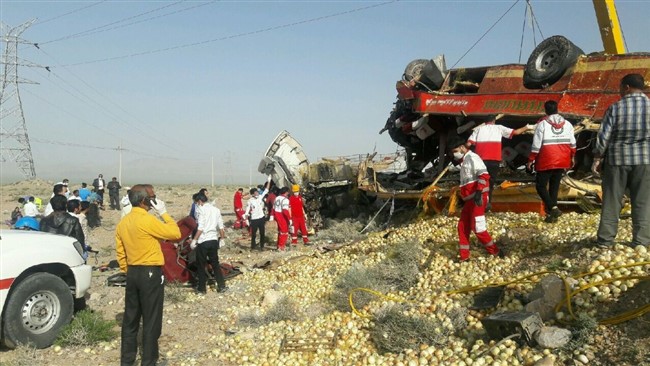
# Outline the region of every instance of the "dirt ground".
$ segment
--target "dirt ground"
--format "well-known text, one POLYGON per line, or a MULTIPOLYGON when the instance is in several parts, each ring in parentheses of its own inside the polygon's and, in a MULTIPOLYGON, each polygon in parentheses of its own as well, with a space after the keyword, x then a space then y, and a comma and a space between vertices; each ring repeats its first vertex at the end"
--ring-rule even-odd
MULTIPOLYGON (((297 250, 286 252, 250 252, 248 236, 240 230, 232 230, 232 197, 237 187, 209 187, 209 197, 216 200, 228 225, 228 246, 220 251, 221 262, 239 263, 244 274, 228 281, 229 291, 222 295, 210 290, 206 296, 197 296, 190 287, 174 285, 167 286, 160 348, 161 358, 169 365, 273 365, 298 364, 278 356, 282 335, 309 333, 311 327, 317 325, 329 333, 343 331, 342 340, 362 334, 369 325, 353 318, 350 313, 329 315, 312 299, 324 299, 334 276, 343 273, 353 261, 362 259, 363 251, 352 248, 344 255, 323 253, 323 248, 333 244, 314 236, 314 246, 299 246, 297 250), (254 330, 243 327, 238 321, 241 314, 260 312, 266 289, 279 289, 299 300, 307 320, 297 323, 283 322, 254 330), (252 268, 268 261, 273 262, 273 268, 261 271, 252 268), (239 348, 245 352, 237 361, 231 361, 239 348), (257 362, 256 356, 277 361, 257 362), (307 275, 319 280, 318 285, 311 283, 307 275), (364 324, 357 329, 356 321, 364 324)), ((650 365, 650 312, 638 319, 615 326, 602 327, 592 336, 590 365, 650 365)), ((41 350, 0 348, 0 365, 119 365, 119 336, 115 340, 92 346, 54 347, 41 350)), ((587 267, 594 259, 593 253, 577 245, 555 246, 550 250, 543 249, 520 256, 521 260, 511 270, 515 273, 526 270, 542 268, 569 258, 576 269, 587 267)), ((117 271, 110 270, 104 272, 94 271, 92 285, 87 297, 88 308, 103 313, 105 318, 121 321, 124 304, 124 288, 105 286, 106 278, 117 271)), ((88 264, 98 267, 114 259, 114 228, 120 217, 120 211, 101 211, 103 226, 92 230, 89 241, 100 252, 98 256, 89 258, 88 264)), ((202 187, 195 185, 162 186, 155 187, 157 196, 166 202, 170 214, 178 221, 189 212, 191 195, 202 187)), ((29 194, 48 198, 52 182, 34 181, 1 186, 1 208, 2 216, 8 218, 19 196, 29 194)), ((321 365, 374 364, 376 356, 354 349, 368 342, 358 340, 353 343, 339 343, 340 348, 310 364, 321 365), (341 361, 348 359, 338 352, 349 352, 351 362, 341 361)), ((615 302, 607 303, 597 310, 603 318, 650 302, 650 283, 646 280, 624 294, 615 302)), ((508 234, 501 235, 498 242, 509 252, 521 251, 520 240, 530 236, 530 229, 508 228, 508 234)), ((457 251, 452 221, 439 221, 452 228, 437 240, 450 245, 441 246, 440 254, 430 257, 436 261, 457 251)), ((508 217, 496 216, 491 221, 497 233, 506 231, 508 217)), ((273 224, 267 224, 267 237, 274 238, 276 233, 273 224)), ((577 361, 568 359, 562 363, 556 361, 556 365, 583 365, 577 361)), ((413 224, 413 230, 433 230, 432 226, 413 224)), ((443 259, 441 266, 445 270, 455 268, 443 259)), ((393 237, 392 230, 382 235, 389 240, 393 237)), ((369 262, 376 255, 367 251, 369 262)), ((480 257, 478 263, 486 262, 480 257)))

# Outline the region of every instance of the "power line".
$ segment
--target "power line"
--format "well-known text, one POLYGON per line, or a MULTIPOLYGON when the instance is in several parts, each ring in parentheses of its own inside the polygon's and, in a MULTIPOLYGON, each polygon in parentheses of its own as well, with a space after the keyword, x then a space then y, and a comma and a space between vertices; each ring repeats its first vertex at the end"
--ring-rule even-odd
POLYGON ((229 40, 272 31, 320 21, 353 13, 359 12, 383 6, 397 2, 398 0, 392 0, 380 3, 357 8, 353 9, 307 19, 275 26, 235 34, 202 41, 178 45, 170 47, 159 49, 145 51, 124 55, 69 64, 61 65, 64 66, 76 66, 103 62, 145 55, 158 53, 202 45, 215 42, 229 40))
MULTIPOLYGON (((104 99, 108 101, 127 115, 143 125, 144 125, 152 130, 158 130, 134 116, 127 111, 119 104, 115 102, 110 98, 98 90, 66 67, 62 67, 73 76, 104 99)), ((143 133, 149 135, 149 131, 142 130, 137 124, 130 124, 122 119, 107 108, 78 89, 54 72, 48 70, 53 75, 99 106, 105 111, 112 114, 109 117, 113 118, 127 126, 129 128, 134 128, 143 133)), ((167 148, 171 147, 174 151, 181 152, 172 144, 167 144, 154 136, 150 136, 151 140, 156 142, 167 148)), ((40 51, 52 59, 57 65, 61 65, 55 58, 46 52, 39 48, 40 51)), ((162 134, 164 137, 169 138, 162 134)))
POLYGON ((133 19, 149 14, 156 12, 183 2, 183 0, 172 3, 141 13, 109 23, 73 34, 48 41, 39 43, 39 45, 42 45, 64 40, 80 37, 109 30, 111 29, 102 29, 104 28, 124 22, 133 19))
POLYGON ((108 0, 102 0, 97 2, 71 11, 57 16, 52 17, 42 21, 40 21, 34 24, 35 25, 40 25, 72 14, 95 6, 107 1, 108 0))
POLYGON ((489 32, 508 14, 515 6, 520 0, 516 0, 504 14, 502 14, 500 18, 489 27, 487 31, 485 31, 483 35, 479 37, 479 38, 453 65, 450 69, 452 69, 471 51, 489 32))
MULTIPOLYGON (((109 31, 126 27, 137 24, 146 22, 157 19, 187 11, 207 5, 215 3, 218 0, 213 0, 213 1, 204 3, 181 9, 171 12, 147 18, 137 21, 132 22, 109 28, 103 29, 98 29, 108 26, 108 25, 91 29, 87 31, 45 42, 38 44, 41 45, 48 44, 54 42, 61 41, 69 39, 89 36, 95 34, 109 31)), ((119 22, 115 22, 110 24, 120 23, 119 22)), ((170 6, 176 4, 176 3, 169 5, 170 6)))

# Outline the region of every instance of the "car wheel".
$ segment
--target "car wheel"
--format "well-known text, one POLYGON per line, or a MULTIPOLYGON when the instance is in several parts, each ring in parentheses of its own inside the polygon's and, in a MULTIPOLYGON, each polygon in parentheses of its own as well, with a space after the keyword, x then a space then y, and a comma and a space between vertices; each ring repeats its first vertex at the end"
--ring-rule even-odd
POLYGON ((72 294, 69 287, 60 277, 47 273, 35 273, 22 280, 11 292, 5 308, 3 332, 3 337, 7 347, 14 348, 21 344, 30 344, 38 348, 44 348, 50 346, 58 335, 62 327, 69 323, 72 317, 74 307, 72 294))
POLYGON ((544 40, 534 49, 529 58, 524 71, 523 80, 524 86, 529 89, 540 89, 553 84, 563 76, 566 70, 574 64, 580 55, 585 54, 582 50, 566 38, 562 36, 553 36, 544 40))

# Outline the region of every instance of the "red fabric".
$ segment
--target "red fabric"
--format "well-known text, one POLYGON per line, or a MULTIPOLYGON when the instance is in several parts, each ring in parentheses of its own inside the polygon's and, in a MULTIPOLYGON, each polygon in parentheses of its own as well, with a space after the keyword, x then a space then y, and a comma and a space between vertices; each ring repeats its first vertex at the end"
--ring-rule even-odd
POLYGON ((529 155, 529 162, 535 161, 535 171, 541 171, 557 169, 568 169, 572 167, 572 159, 577 149, 571 147, 569 144, 556 144, 552 145, 542 145, 538 154, 531 152, 529 155))
POLYGON ((304 244, 309 242, 307 229, 305 220, 304 216, 293 216, 293 227, 292 240, 292 244, 297 244, 298 240, 298 231, 300 231, 302 238, 304 244))
POLYGON ((277 196, 273 193, 269 193, 266 200, 267 210, 269 213, 269 217, 274 216, 274 204, 276 197, 277 196))
POLYGON ((278 230, 278 234, 277 249, 284 250, 289 235, 288 230, 289 229, 288 220, 282 215, 275 215, 275 220, 277 224, 278 230))
POLYGON ((486 142, 477 143, 475 149, 475 153, 479 155, 483 160, 500 161, 502 160, 502 145, 501 141, 497 142, 490 142, 486 141, 486 142))
POLYGON ((477 180, 468 183, 460 187, 460 194, 464 201, 474 197, 474 193, 478 191, 481 192, 485 192, 489 191, 489 183, 490 177, 487 172, 479 175, 477 180))
POLYGON ((236 220, 234 224, 235 229, 244 228, 249 226, 246 224, 246 220, 244 220, 243 216, 245 212, 243 208, 236 208, 235 211, 236 216, 236 220))
POLYGON ((458 224, 459 244, 460 259, 463 260, 469 259, 470 255, 469 244, 470 246, 470 236, 471 232, 475 233, 479 241, 490 254, 495 255, 500 251, 494 243, 492 238, 487 230, 487 224, 483 228, 477 227, 477 218, 481 218, 485 221, 485 208, 488 202, 488 192, 483 193, 483 200, 484 204, 481 206, 476 206, 473 200, 465 201, 458 224), (484 228, 484 231, 476 232, 480 230, 484 228))
POLYGON ((299 217, 304 217, 305 213, 304 212, 304 208, 302 196, 291 195, 289 198, 289 202, 291 211, 291 216, 294 217, 301 216, 299 217))
POLYGON ((234 195, 234 207, 235 211, 238 209, 242 209, 243 207, 243 194, 239 191, 237 191, 234 195))

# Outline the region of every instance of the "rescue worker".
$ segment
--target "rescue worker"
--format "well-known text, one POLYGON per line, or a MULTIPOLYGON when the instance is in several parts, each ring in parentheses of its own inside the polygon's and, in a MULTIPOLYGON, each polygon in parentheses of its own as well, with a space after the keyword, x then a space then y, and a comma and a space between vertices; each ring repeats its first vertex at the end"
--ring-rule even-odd
POLYGON ((248 221, 249 216, 250 218, 251 242, 251 250, 257 249, 256 238, 257 232, 259 229, 260 237, 259 251, 263 251, 265 240, 265 223, 264 204, 263 197, 268 193, 268 189, 271 180, 271 176, 269 176, 264 190, 260 193, 257 188, 251 188, 250 191, 251 198, 249 198, 245 211, 243 215, 243 219, 248 221))
POLYGON ((450 144, 452 154, 454 159, 460 162, 460 195, 464 203, 458 225, 460 262, 468 261, 470 257, 470 235, 473 230, 479 241, 490 254, 502 256, 503 254, 496 245, 487 230, 487 224, 485 216, 485 208, 489 198, 489 184, 490 178, 486 166, 478 155, 467 148, 465 143, 461 140, 455 140, 450 144))
POLYGON ((288 239, 290 229, 292 229, 293 224, 291 215, 289 199, 287 198, 289 191, 288 187, 283 187, 274 202, 273 215, 278 227, 278 234, 277 249, 284 252, 286 243, 288 239))
POLYGON ((487 202, 486 212, 491 209, 492 193, 502 159, 502 138, 510 139, 527 131, 535 129, 535 125, 527 125, 515 130, 502 125, 497 125, 495 116, 491 116, 488 122, 475 128, 467 141, 467 147, 475 146, 474 152, 481 158, 490 176, 489 195, 489 202, 487 202))
POLYGON ((243 199, 244 197, 243 188, 238 188, 234 195, 233 203, 234 207, 234 211, 236 215, 236 220, 234 224, 234 228, 236 229, 248 227, 248 225, 242 216, 244 216, 243 199))
POLYGON ((562 213, 557 206, 557 198, 562 177, 566 169, 573 167, 576 150, 576 143, 573 126, 558 113, 558 103, 549 99, 544 105, 546 116, 540 119, 536 126, 532 145, 528 160, 527 168, 531 171, 533 162, 535 163, 536 179, 536 189, 544 204, 546 215, 545 222, 554 224, 562 213))
POLYGON ((304 203, 303 198, 300 194, 300 185, 292 185, 292 194, 289 198, 290 207, 292 220, 294 225, 291 233, 292 237, 291 244, 296 246, 298 242, 298 231, 302 232, 301 233, 303 242, 305 245, 309 245, 308 234, 306 224, 306 217, 304 209, 304 203))

